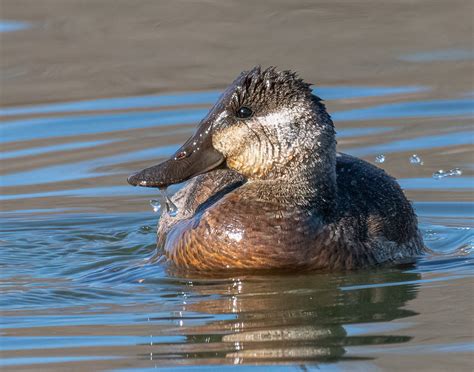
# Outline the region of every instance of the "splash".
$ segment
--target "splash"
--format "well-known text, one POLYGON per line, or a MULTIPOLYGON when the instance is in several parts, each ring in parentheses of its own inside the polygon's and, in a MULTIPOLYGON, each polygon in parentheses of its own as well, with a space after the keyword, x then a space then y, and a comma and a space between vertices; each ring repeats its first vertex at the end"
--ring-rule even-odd
POLYGON ((375 162, 378 163, 384 163, 385 161, 385 155, 381 154, 379 156, 378 154, 375 158, 375 162))
POLYGON ((414 154, 410 156, 409 160, 410 164, 415 165, 423 165, 424 163, 420 156, 416 154, 414 154))
POLYGON ((435 179, 441 179, 446 177, 455 176, 461 176, 462 174, 462 170, 459 168, 454 168, 447 171, 445 171, 441 169, 434 173, 433 173, 432 177, 435 179))
POLYGON ((159 199, 154 199, 150 200, 150 206, 151 204, 153 211, 156 213, 160 213, 161 215, 161 211, 165 209, 162 205, 162 201, 161 198, 159 199))
POLYGON ((160 213, 160 216, 165 210, 169 216, 174 217, 176 216, 178 212, 178 208, 177 207, 171 200, 167 193, 167 192, 166 188, 159 188, 161 196, 159 199, 156 199, 150 200, 150 204, 152 207, 154 212, 156 213, 160 213))

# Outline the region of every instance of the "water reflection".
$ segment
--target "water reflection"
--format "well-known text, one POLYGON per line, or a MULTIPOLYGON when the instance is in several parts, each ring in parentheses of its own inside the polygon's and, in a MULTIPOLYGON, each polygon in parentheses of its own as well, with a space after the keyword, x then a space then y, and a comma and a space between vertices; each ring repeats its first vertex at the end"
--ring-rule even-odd
POLYGON ((473 144, 474 140, 472 131, 460 131, 453 133, 446 133, 441 135, 425 136, 422 139, 418 137, 374 145, 347 149, 347 152, 355 156, 364 156, 381 152, 399 152, 413 150, 431 149, 431 148, 452 146, 469 145, 473 144))
POLYGON ((470 98, 462 98, 464 99, 440 100, 436 100, 413 102, 393 103, 364 108, 350 110, 334 113, 332 116, 335 121, 349 121, 392 119, 427 117, 444 117, 449 116, 472 117, 474 112, 473 105, 473 100, 470 98))
POLYGON ((108 7, 102 2, 51 1, 41 2, 4 1, 0 32, 2 40, 2 97, 0 139, 3 161, 0 182, 3 187, 0 240, 1 367, 29 370, 114 370, 162 367, 167 364, 197 364, 270 363, 273 370, 306 369, 352 370, 418 369, 466 370, 472 365, 472 288, 473 264, 472 141, 473 90, 472 81, 472 11, 465 0, 458 3, 421 1, 389 2, 378 8, 372 1, 338 3, 304 2, 259 3, 250 11, 241 3, 189 2, 184 6, 164 6, 163 2, 141 1, 108 7), (315 93, 325 100, 337 126, 339 150, 374 160, 382 153, 387 159, 378 165, 397 177, 416 207, 425 241, 438 255, 421 259, 415 267, 353 273, 201 279, 170 276, 162 265, 148 262, 155 249, 157 215, 147 205, 158 191, 127 187, 126 176, 174 152, 218 97, 229 76, 258 62, 296 69, 309 81, 316 83, 315 93), (464 175, 434 180, 431 173, 460 167, 464 175), (419 168, 407 162, 410 155, 418 153, 426 164, 419 168))
MULTIPOLYGON (((153 359, 168 364, 194 364, 198 358, 200 364, 217 362, 236 364, 262 362, 335 361, 345 359, 365 359, 364 355, 346 355, 346 346, 403 343, 411 339, 410 334, 400 335, 400 330, 406 323, 387 324, 394 320, 408 318, 417 314, 405 308, 408 302, 416 297, 418 285, 413 283, 420 278, 420 274, 405 272, 400 269, 385 269, 373 272, 364 272, 349 276, 332 274, 313 274, 296 276, 252 277, 235 278, 230 281, 191 280, 182 288, 180 302, 173 314, 177 333, 186 335, 186 342, 170 345, 160 345, 153 349, 153 359), (187 315, 196 313, 212 315, 212 320, 203 324, 193 325, 187 315), (392 286, 378 286, 391 281, 392 286), (396 335, 389 334, 393 329, 398 331, 396 335)), ((150 327, 152 337, 159 336, 161 329, 150 327)))
POLYGON ((0 33, 18 31, 30 28, 31 26, 29 23, 20 21, 8 20, 0 20, 0 33))
MULTIPOLYGON (((75 101, 71 102, 0 108, 0 115, 5 116, 78 112, 101 111, 124 110, 146 108, 155 108, 188 105, 209 105, 214 103, 218 99, 221 92, 217 91, 206 91, 202 92, 187 92, 171 94, 147 95, 127 97, 109 98, 104 98, 92 100, 75 101)), ((371 86, 358 86, 350 85, 348 86, 319 87, 313 92, 327 100, 364 98, 375 96, 385 96, 403 94, 416 93, 427 91, 429 88, 418 86, 377 87, 371 86)))

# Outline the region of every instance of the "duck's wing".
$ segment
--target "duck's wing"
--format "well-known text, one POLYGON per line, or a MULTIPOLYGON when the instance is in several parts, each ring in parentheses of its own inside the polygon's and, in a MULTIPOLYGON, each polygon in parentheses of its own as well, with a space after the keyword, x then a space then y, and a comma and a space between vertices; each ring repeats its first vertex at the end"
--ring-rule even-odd
POLYGON ((183 220, 192 217, 201 208, 205 208, 216 201, 229 192, 242 185, 245 181, 243 176, 234 171, 226 169, 217 169, 204 174, 199 175, 188 181, 179 191, 175 193, 171 199, 177 208, 177 212, 176 216, 172 217, 164 213, 158 224, 158 241, 164 238, 169 230, 177 223, 183 220))

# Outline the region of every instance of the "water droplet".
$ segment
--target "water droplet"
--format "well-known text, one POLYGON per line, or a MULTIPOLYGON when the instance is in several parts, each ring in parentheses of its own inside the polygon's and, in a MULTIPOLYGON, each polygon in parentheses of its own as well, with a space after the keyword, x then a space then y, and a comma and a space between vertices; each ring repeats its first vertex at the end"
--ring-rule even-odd
POLYGON ((165 211, 172 217, 176 216, 178 212, 178 208, 177 207, 171 200, 167 194, 166 189, 160 189, 161 198, 160 199, 156 199, 150 200, 150 204, 152 207, 154 212, 162 214, 164 210, 165 211))
POLYGON ((167 213, 172 217, 174 217, 176 216, 178 212, 178 208, 176 206, 171 200, 168 195, 165 188, 164 189, 160 189, 160 192, 164 200, 165 205, 167 213))
POLYGON ((459 168, 454 168, 449 171, 450 173, 450 175, 455 176, 461 176, 462 174, 462 170, 459 168))
POLYGON ((435 179, 440 179, 446 177, 446 172, 443 170, 441 169, 433 173, 432 177, 435 179))
POLYGON ((378 155, 375 158, 375 162, 378 163, 384 163, 385 161, 385 156, 382 154, 378 155))
POLYGON ((417 165, 422 165, 424 164, 421 158, 421 157, 416 154, 414 154, 410 156, 409 160, 410 164, 417 165))
POLYGON ((440 179, 451 176, 461 176, 462 174, 462 170, 459 168, 454 168, 447 171, 441 170, 443 169, 436 171, 438 172, 433 173, 432 177, 435 179, 440 179))
MULTIPOLYGON (((152 227, 150 226, 144 225, 139 228, 139 232, 142 233, 147 233, 152 231, 152 227)), ((151 203, 153 201, 150 201, 150 205, 151 203)))
POLYGON ((161 203, 162 203, 161 199, 152 199, 154 200, 150 200, 150 205, 152 206, 153 210, 155 213, 159 213, 162 209, 162 207, 161 203))

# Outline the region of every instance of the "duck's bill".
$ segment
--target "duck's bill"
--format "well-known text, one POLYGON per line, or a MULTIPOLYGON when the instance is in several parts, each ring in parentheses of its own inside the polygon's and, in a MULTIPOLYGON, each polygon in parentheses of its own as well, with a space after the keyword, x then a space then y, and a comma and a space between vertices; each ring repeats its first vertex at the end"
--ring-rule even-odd
POLYGON ((157 165, 145 169, 128 177, 128 183, 134 186, 153 187, 163 188, 173 184, 180 183, 200 174, 208 172, 218 167, 225 162, 225 157, 213 148, 210 136, 203 135, 203 131, 199 131, 191 138, 169 159, 157 165))

